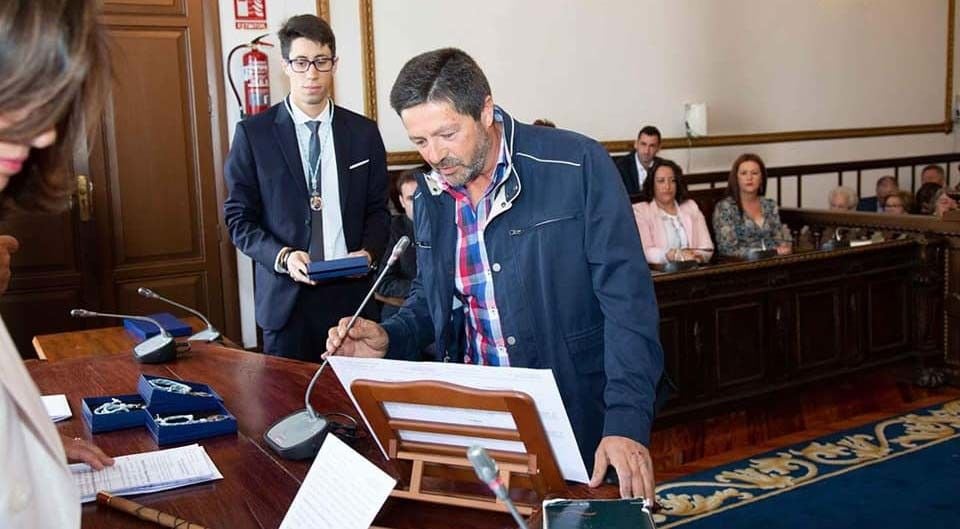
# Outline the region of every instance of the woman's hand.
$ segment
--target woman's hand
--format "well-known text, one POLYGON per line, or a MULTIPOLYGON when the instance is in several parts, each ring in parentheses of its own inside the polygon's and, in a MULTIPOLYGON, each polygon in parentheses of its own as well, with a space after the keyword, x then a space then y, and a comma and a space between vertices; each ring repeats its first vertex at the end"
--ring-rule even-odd
POLYGON ((101 470, 107 466, 113 466, 114 460, 108 456, 98 447, 94 444, 79 437, 70 438, 61 434, 61 439, 68 461, 79 461, 87 464, 95 470, 101 470))

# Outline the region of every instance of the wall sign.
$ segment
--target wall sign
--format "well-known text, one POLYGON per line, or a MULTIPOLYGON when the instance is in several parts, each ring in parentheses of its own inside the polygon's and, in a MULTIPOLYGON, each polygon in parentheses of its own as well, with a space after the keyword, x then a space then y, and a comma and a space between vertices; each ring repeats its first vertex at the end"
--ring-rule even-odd
POLYGON ((253 30, 263 30, 267 29, 266 9, 266 0, 234 0, 234 8, 236 24, 236 29, 253 30))

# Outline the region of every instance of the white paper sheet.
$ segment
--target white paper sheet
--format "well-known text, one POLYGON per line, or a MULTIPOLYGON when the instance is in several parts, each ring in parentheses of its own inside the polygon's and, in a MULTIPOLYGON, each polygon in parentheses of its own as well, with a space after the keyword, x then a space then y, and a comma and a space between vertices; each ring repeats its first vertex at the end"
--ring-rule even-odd
POLYGON ((116 495, 131 495, 166 490, 223 478, 203 447, 195 444, 176 448, 116 457, 114 465, 99 471, 94 470, 86 464, 71 464, 70 468, 84 503, 95 500, 97 491, 106 491, 116 495))
POLYGON ((396 483, 394 479, 348 446, 334 435, 327 435, 308 473, 281 524, 280 529, 368 529, 396 483))
POLYGON ((53 422, 59 422, 68 419, 72 417, 72 413, 65 395, 63 394, 59 394, 55 395, 45 395, 41 397, 44 405, 49 416, 53 422))
MULTIPOLYGON (((426 381, 439 381, 477 389, 494 390, 510 390, 524 392, 533 398, 559 468, 565 479, 582 483, 589 482, 587 471, 557 386, 552 370, 485 366, 462 364, 340 357, 335 355, 328 360, 356 407, 357 402, 349 388, 353 381, 360 379, 389 382, 426 381)), ((391 415, 398 410, 401 417, 469 425, 476 424, 494 427, 513 427, 512 418, 489 412, 430 406, 423 409, 406 404, 394 403, 385 406, 391 415)), ((487 449, 504 449, 484 440, 463 438, 451 444, 449 437, 439 436, 432 438, 422 433, 401 432, 401 436, 409 439, 412 433, 417 440, 465 446, 478 442, 487 449)), ((386 457, 384 446, 380 447, 386 457)))

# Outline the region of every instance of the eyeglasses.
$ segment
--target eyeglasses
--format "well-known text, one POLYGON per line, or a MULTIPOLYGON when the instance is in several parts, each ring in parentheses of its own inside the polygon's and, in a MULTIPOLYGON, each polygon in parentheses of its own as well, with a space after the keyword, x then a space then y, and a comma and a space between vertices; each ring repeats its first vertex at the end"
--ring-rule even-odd
POLYGON ((313 60, 312 61, 304 58, 299 58, 287 61, 288 64, 293 71, 297 73, 304 73, 308 71, 311 63, 318 72, 330 72, 337 61, 337 57, 320 57, 313 60))

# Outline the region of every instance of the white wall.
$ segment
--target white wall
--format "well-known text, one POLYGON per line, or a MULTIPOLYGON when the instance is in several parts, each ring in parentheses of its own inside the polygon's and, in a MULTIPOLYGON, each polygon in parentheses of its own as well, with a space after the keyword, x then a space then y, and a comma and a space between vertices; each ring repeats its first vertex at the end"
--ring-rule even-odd
MULTIPOLYGON (((388 102, 389 90, 402 64, 416 53, 443 46, 459 46, 473 55, 488 74, 496 101, 523 121, 544 117, 600 140, 632 140, 641 124, 656 123, 668 138, 682 136, 682 103, 707 102, 709 109, 709 134, 717 135, 934 123, 943 120, 948 0, 545 0, 485 0, 373 0, 379 124, 389 152, 413 150, 388 102)), ((757 152, 772 166, 957 152, 957 135, 927 134, 672 150, 661 153, 693 172, 726 169, 741 152, 757 152)), ((337 37, 340 60, 335 85, 336 103, 362 113, 364 80, 358 0, 329 0, 332 25, 337 37)), ((267 0, 270 33, 289 15, 316 11, 316 0, 267 0)), ((254 335, 250 264, 240 261, 244 344, 250 346, 254 335)), ((233 30, 233 2, 220 0, 223 51, 262 32, 233 30)), ((804 183, 802 205, 823 206, 827 190, 837 183, 835 174, 804 183)), ((276 48, 270 52, 272 98, 278 102, 288 91, 276 48)), ((784 181, 783 203, 796 203, 794 182, 784 181)), ((869 190, 882 172, 865 173, 864 190, 869 190)), ((231 135, 238 113, 228 93, 231 135)), ((960 86, 958 68, 954 65, 954 93, 960 86)), ((844 183, 855 186, 854 175, 846 175, 844 183)), ((902 184, 909 185, 909 174, 903 174, 902 184)), ((950 180, 960 181, 955 171, 950 180)))

